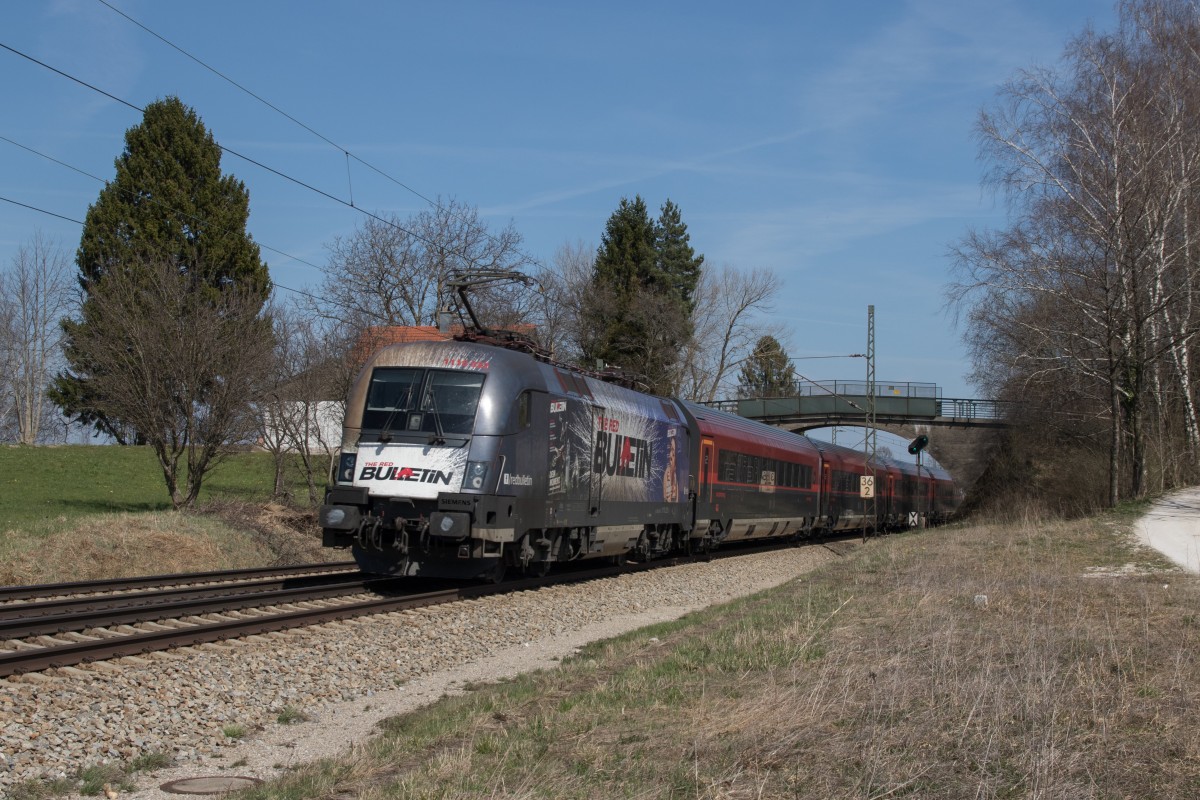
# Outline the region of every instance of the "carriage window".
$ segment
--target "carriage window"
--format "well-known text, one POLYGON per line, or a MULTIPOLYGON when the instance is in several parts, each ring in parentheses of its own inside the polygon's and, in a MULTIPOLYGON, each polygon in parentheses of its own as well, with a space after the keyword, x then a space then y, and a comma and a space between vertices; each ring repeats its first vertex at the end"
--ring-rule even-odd
POLYGON ((719 452, 718 465, 719 481, 731 483, 737 481, 738 455, 730 451, 723 450, 719 452))

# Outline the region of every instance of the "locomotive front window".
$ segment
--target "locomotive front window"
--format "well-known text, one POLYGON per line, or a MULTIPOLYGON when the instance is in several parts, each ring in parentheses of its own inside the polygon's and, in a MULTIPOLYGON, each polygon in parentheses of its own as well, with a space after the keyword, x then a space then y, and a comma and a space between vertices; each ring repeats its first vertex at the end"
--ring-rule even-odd
POLYGON ((380 367, 373 371, 361 428, 380 432, 381 440, 396 433, 467 434, 472 432, 485 376, 479 373, 392 367, 380 367))
POLYGON ((400 420, 400 427, 404 426, 404 413, 416 406, 423 375, 423 370, 405 368, 381 368, 374 371, 368 392, 366 406, 363 419, 363 428, 380 429, 393 426, 396 420, 400 420))
POLYGON ((442 433, 470 434, 473 428, 484 376, 478 373, 437 371, 431 371, 421 409, 426 412, 423 427, 425 431, 435 430, 439 423, 442 433))

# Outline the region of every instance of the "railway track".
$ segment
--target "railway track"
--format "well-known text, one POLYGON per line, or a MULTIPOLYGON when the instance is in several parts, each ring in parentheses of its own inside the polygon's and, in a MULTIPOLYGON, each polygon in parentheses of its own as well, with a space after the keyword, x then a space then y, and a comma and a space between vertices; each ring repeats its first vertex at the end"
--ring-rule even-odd
POLYGON ((7 604, 29 602, 42 598, 123 592, 140 589, 223 583, 262 579, 292 577, 340 572, 357 571, 357 565, 352 561, 340 561, 309 564, 286 567, 254 568, 218 571, 184 573, 91 581, 32 585, 0 586, 0 610, 7 604))
POLYGON ((186 588, 167 580, 174 588, 148 592, 130 592, 0 605, 0 678, 100 661, 287 630, 306 626, 572 582, 593 580, 647 569, 766 551, 778 546, 719 551, 704 555, 656 560, 650 563, 564 571, 545 577, 521 579, 493 585, 471 585, 446 588, 414 587, 413 579, 389 579, 348 571, 304 577, 288 576, 186 588))
POLYGON ((87 611, 84 600, 75 600, 75 611, 24 616, 5 607, 10 616, 0 621, 0 670, 1 677, 202 644, 341 620, 545 586, 549 584, 587 580, 619 574, 622 568, 611 568, 567 573, 551 578, 536 578, 485 586, 464 586, 420 592, 398 588, 400 580, 361 576, 334 584, 147 603, 144 596, 132 595, 113 606, 114 598, 104 598, 108 608, 87 611))

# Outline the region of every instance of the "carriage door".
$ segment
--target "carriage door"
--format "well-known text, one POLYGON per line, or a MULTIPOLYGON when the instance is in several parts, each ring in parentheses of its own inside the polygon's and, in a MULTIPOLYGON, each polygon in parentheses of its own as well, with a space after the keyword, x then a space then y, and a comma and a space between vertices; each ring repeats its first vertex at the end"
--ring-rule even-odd
POLYGON ((591 463, 592 471, 592 479, 589 483, 589 509, 592 516, 599 515, 602 498, 602 494, 605 466, 603 462, 598 460, 603 458, 599 446, 599 438, 602 433, 601 427, 607 416, 606 409, 598 405, 591 405, 592 427, 592 459, 591 463))
POLYGON ((699 499, 707 503, 712 504, 712 497, 714 446, 713 440, 702 440, 701 453, 699 499))
POLYGON ((821 501, 820 516, 828 519, 832 511, 831 472, 830 464, 826 461, 822 460, 821 467, 821 501))

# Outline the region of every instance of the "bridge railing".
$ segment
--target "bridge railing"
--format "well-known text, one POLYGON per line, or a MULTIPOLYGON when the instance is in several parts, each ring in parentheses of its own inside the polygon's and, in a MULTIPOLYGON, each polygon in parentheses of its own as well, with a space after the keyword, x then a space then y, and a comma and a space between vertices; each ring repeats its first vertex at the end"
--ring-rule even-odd
POLYGON ((996 420, 1003 419, 1012 404, 1003 401, 975 399, 943 398, 939 400, 939 411, 938 416, 959 419, 996 420))
MULTIPOLYGON (((824 393, 816 388, 790 396, 729 399, 709 402, 705 405, 752 419, 810 418, 819 417, 838 418, 847 421, 861 421, 866 415, 867 398, 865 382, 838 382, 826 383, 824 393)), ((875 411, 879 418, 903 418, 918 422, 923 419, 994 421, 1003 419, 1008 405, 999 401, 962 398, 943 398, 935 385, 931 384, 876 384, 875 411)))
MULTIPOLYGON (((797 382, 795 396, 822 396, 865 397, 869 394, 867 381, 811 381, 797 382)), ((938 386, 932 383, 902 382, 888 382, 876 381, 874 393, 876 397, 894 397, 936 399, 942 394, 938 386)))

